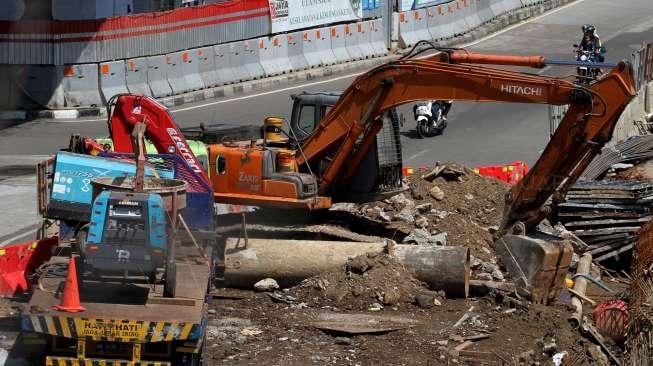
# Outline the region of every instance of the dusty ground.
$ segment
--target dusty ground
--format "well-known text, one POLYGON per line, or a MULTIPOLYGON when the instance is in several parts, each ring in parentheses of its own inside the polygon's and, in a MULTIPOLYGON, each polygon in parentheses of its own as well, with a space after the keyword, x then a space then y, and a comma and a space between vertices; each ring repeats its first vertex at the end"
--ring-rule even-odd
MULTIPOLYGON (((607 365, 605 358, 593 344, 568 325, 570 295, 565 290, 557 303, 550 306, 533 305, 499 290, 474 294, 469 299, 450 299, 442 292, 435 292, 413 277, 411 272, 385 255, 366 255, 355 258, 343 267, 306 280, 294 287, 272 292, 256 292, 221 288, 209 303, 209 322, 207 330, 206 359, 208 365, 327 365, 552 365, 553 355, 567 352, 563 365, 607 365)), ((421 245, 448 245, 469 247, 475 258, 472 263, 472 278, 502 283, 511 281, 497 265, 492 246, 492 230, 500 224, 508 185, 496 180, 479 176, 466 167, 447 162, 444 171, 423 180, 431 171, 418 171, 408 179, 409 191, 391 198, 366 204, 345 204, 318 217, 304 215, 301 221, 285 215, 271 215, 272 221, 262 212, 248 215, 248 224, 262 224, 268 227, 255 233, 260 234, 270 229, 303 227, 303 231, 269 231, 268 237, 315 238, 315 230, 320 239, 377 240, 381 237, 421 245)), ((11 357, 23 358, 24 352, 11 346, 16 334, 15 314, 16 303, 0 303, 0 316, 6 313, 7 327, 0 327, 0 361, 4 350, 10 350, 11 357)), ((599 301, 615 297, 590 286, 587 295, 599 301)), ((626 286, 616 280, 609 286, 619 289, 626 286)), ((239 215, 233 223, 237 231, 241 228, 239 215)))
POLYGON ((427 310, 408 303, 374 312, 349 311, 345 313, 354 316, 359 314, 383 317, 399 317, 410 321, 409 328, 377 334, 351 335, 322 331, 313 325, 323 314, 340 314, 344 309, 329 307, 301 307, 273 301, 268 295, 259 293, 225 290, 225 296, 241 296, 241 299, 216 299, 210 304, 216 315, 212 315, 209 324, 214 327, 208 345, 210 364, 258 365, 304 365, 309 364, 380 365, 445 365, 455 363, 477 365, 549 364, 553 352, 567 351, 577 359, 576 365, 594 364, 585 351, 593 346, 571 329, 566 320, 569 311, 561 305, 551 307, 533 306, 527 309, 514 308, 508 303, 494 297, 475 299, 442 300, 440 305, 427 310), (465 336, 486 335, 490 337, 475 342, 465 350, 471 353, 456 356, 452 350, 462 342, 465 336), (457 328, 452 327, 470 308, 472 317, 457 328), (552 348, 545 353, 545 345, 552 348))
MULTIPOLYGON (((307 364, 396 365, 436 365, 461 364, 479 365, 550 364, 554 353, 568 352, 565 365, 601 364, 605 361, 595 347, 567 323, 569 294, 565 292, 557 304, 545 307, 521 302, 508 294, 495 291, 477 298, 448 299, 441 293, 431 291, 401 266, 385 257, 363 257, 355 259, 343 268, 311 278, 292 288, 270 294, 226 289, 212 303, 208 349, 212 364, 238 364, 303 365, 307 364), (355 330, 370 326, 371 321, 375 327, 387 326, 394 329, 372 334, 350 334, 355 330), (336 326, 324 326, 324 319, 340 319, 336 326), (470 336, 477 339, 462 347, 470 336)), ((391 198, 366 204, 340 204, 319 220, 359 234, 379 236, 422 245, 449 245, 469 247, 477 263, 472 263, 473 277, 502 282, 505 274, 498 269, 492 246, 492 229, 500 224, 508 185, 493 179, 479 176, 468 168, 447 162, 442 172, 424 179, 432 170, 418 171, 408 179, 409 191, 391 198)), ((605 294, 590 292, 593 297, 602 298, 605 294)))

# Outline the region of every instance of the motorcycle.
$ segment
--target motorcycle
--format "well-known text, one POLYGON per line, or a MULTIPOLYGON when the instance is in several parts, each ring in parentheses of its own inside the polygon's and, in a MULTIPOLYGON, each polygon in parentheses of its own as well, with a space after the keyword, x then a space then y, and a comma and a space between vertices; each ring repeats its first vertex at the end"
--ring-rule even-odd
POLYGON ((430 137, 442 134, 447 125, 446 118, 444 114, 444 106, 442 102, 438 101, 431 101, 429 102, 416 104, 413 108, 415 121, 416 121, 416 130, 419 138, 430 137))
MULTIPOLYGON (((596 52, 584 50, 576 50, 576 60, 583 63, 587 63, 587 65, 577 66, 577 73, 579 82, 583 84, 588 84, 592 80, 596 79, 600 75, 601 71, 599 67, 591 67, 591 64, 599 62, 598 57, 596 52)), ((574 45, 574 47, 578 48, 578 45, 574 45)), ((603 53, 603 49, 600 51, 603 53)))

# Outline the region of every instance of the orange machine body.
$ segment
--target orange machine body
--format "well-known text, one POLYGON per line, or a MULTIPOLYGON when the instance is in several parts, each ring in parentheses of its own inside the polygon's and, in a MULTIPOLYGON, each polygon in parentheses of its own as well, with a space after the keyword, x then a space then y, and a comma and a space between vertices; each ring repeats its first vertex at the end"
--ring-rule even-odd
POLYGON ((283 164, 287 158, 287 150, 282 148, 267 147, 262 144, 253 144, 249 142, 233 143, 209 145, 209 159, 211 167, 211 174, 210 178, 214 191, 215 202, 239 204, 261 205, 281 207, 300 207, 312 209, 328 208, 331 204, 331 200, 327 197, 317 197, 317 183, 314 177, 309 174, 300 173, 295 170, 288 171, 288 164, 283 164))

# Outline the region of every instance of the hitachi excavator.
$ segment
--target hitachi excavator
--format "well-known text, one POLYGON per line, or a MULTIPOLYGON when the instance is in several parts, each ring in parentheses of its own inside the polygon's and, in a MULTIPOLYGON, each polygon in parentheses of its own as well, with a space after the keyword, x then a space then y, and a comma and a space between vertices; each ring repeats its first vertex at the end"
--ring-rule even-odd
MULTIPOLYGON (((608 73, 588 85, 580 85, 565 79, 504 70, 479 65, 501 65, 543 68, 546 64, 545 57, 478 54, 460 50, 447 49, 422 59, 415 58, 422 50, 411 52, 407 57, 384 64, 361 75, 344 91, 337 101, 319 121, 308 121, 307 125, 314 124, 314 130, 304 139, 297 138, 292 128, 282 137, 278 119, 269 119, 266 124, 267 132, 262 140, 209 145, 210 178, 216 202, 252 205, 314 209, 329 208, 332 200, 349 191, 353 178, 368 180, 363 186, 380 183, 373 168, 379 166, 371 147, 377 145, 376 135, 383 129, 383 114, 391 108, 405 103, 426 100, 533 103, 559 105, 569 105, 569 109, 541 156, 529 173, 507 193, 503 219, 495 244, 497 253, 511 274, 520 292, 536 302, 548 302, 557 295, 571 258, 571 248, 564 240, 536 229, 550 209, 546 201, 560 199, 611 136, 621 113, 636 94, 631 67, 627 62, 620 62, 608 73)), ((162 106, 146 97, 125 95, 119 97, 111 120, 112 134, 115 142, 117 132, 128 134, 128 129, 118 129, 144 120, 150 129, 155 126, 166 140, 177 141, 160 153, 182 152, 191 166, 198 166, 181 142, 170 116, 162 106)), ((400 180, 380 182, 392 191, 400 180)), ((116 148, 129 153, 132 144, 116 144, 116 148)))

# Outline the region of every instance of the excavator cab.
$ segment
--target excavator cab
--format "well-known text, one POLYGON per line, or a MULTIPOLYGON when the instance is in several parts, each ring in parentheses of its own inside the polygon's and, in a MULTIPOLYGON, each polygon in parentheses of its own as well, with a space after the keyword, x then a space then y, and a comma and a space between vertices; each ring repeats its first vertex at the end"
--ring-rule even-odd
POLYGON ((210 176, 215 192, 216 201, 225 203, 244 204, 252 197, 251 204, 284 207, 301 207, 314 209, 330 207, 332 197, 339 200, 354 201, 363 201, 393 195, 403 190, 402 181, 402 162, 398 116, 394 109, 382 116, 383 128, 374 141, 375 149, 369 149, 358 170, 352 177, 347 188, 339 190, 328 197, 318 196, 318 182, 315 176, 320 174, 320 166, 299 166, 295 161, 295 156, 301 156, 301 146, 341 96, 341 92, 322 92, 320 93, 300 93, 292 96, 293 106, 288 130, 282 132, 284 122, 282 118, 271 117, 267 119, 263 134, 252 135, 248 141, 215 143, 208 145, 210 170, 210 176))
MULTIPOLYGON (((361 162, 359 168, 352 177, 347 188, 333 194, 336 199, 351 202, 363 202, 378 199, 396 194, 404 190, 402 183, 402 157, 400 137, 400 120, 397 111, 393 108, 381 116, 383 126, 380 131, 375 137, 373 144, 375 148, 370 148, 361 162)), ((310 93, 304 92, 291 96, 293 103, 289 134, 299 143, 303 143, 313 132, 315 128, 342 96, 342 92, 324 92, 310 93)))

